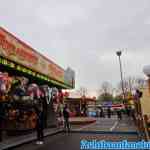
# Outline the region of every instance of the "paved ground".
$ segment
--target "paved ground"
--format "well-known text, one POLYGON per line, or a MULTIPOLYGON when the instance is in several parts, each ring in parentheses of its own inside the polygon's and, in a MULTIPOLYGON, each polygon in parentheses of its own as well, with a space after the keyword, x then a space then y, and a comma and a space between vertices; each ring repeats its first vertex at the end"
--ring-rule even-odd
MULTIPOLYGON (((86 134, 84 133, 76 133, 66 134, 62 133, 57 135, 45 138, 44 145, 38 146, 33 142, 29 144, 27 144, 17 148, 14 149, 17 150, 60 150, 64 150, 62 149, 69 150, 79 150, 80 148, 80 141, 84 139, 87 140, 91 140, 95 139, 97 140, 116 141, 126 140, 131 141, 138 141, 139 139, 137 135, 127 134, 91 134, 87 132, 86 134)), ((96 123, 88 125, 83 127, 79 126, 79 128, 72 127, 78 131, 99 131, 97 130, 106 131, 136 131, 136 129, 133 123, 132 122, 131 124, 129 119, 125 119, 121 121, 118 121, 116 117, 114 117, 110 119, 102 118, 104 119, 98 119, 96 123)))
MULTIPOLYGON (((34 141, 32 140, 36 139, 36 134, 37 133, 33 132, 27 134, 23 134, 22 132, 22 135, 14 136, 8 136, 3 130, 3 140, 4 141, 0 142, 0 150, 2 149, 6 149, 13 146, 23 144, 21 143, 26 143, 30 141, 34 141)), ((83 117, 76 117, 78 118, 73 117, 75 118, 70 118, 71 124, 73 123, 72 128, 72 129, 76 129, 79 128, 88 123, 95 122, 96 120, 95 118, 83 117)), ((43 135, 47 136, 45 135, 50 135, 55 133, 61 130, 61 131, 63 130, 63 126, 62 125, 57 128, 52 128, 46 129, 44 130, 45 134, 43 135)))
MULTIPOLYGON (((36 132, 34 132, 30 134, 20 135, 22 136, 9 137, 8 139, 4 139, 3 142, 0 142, 0 150, 5 149, 11 148, 11 147, 22 144, 23 143, 28 143, 34 140, 36 140, 37 137, 35 136, 37 135, 36 132)), ((53 135, 57 133, 62 131, 62 129, 55 128, 51 128, 49 129, 45 129, 44 131, 44 135, 46 136, 53 135)))
POLYGON ((81 128, 76 128, 76 130, 87 131, 126 131, 124 132, 136 131, 136 128, 133 122, 130 118, 125 117, 120 121, 118 120, 116 116, 111 117, 113 118, 97 118, 97 119, 96 123, 95 123, 88 125, 79 127, 81 128))
POLYGON ((24 145, 18 148, 13 149, 16 150, 80 150, 80 141, 84 139, 85 140, 94 140, 92 139, 100 140, 113 141, 119 141, 128 139, 128 141, 138 141, 138 137, 134 135, 110 135, 112 134, 108 135, 100 134, 102 135, 96 134, 78 134, 74 133, 74 134, 67 135, 65 134, 61 134, 48 138, 45 139, 45 144, 41 146, 36 145, 35 142, 34 142, 30 144, 24 145))
POLYGON ((124 118, 124 119, 120 121, 119 120, 117 125, 114 129, 114 131, 123 131, 128 132, 133 131, 137 131, 137 128, 131 118, 124 118))
POLYGON ((102 119, 97 119, 96 123, 91 124, 80 128, 76 130, 89 131, 110 131, 111 129, 115 124, 117 120, 116 118, 110 118, 112 119, 104 118, 100 118, 102 119))

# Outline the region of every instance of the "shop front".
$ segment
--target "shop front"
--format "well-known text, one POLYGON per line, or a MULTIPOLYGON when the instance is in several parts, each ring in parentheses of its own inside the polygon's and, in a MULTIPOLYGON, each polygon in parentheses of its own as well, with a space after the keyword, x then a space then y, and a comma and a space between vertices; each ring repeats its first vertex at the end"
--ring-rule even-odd
POLYGON ((88 110, 88 108, 92 107, 90 106, 95 107, 96 105, 96 99, 94 98, 83 97, 77 98, 73 98, 69 97, 67 98, 66 98, 64 102, 67 104, 68 104, 71 114, 71 116, 75 117, 76 116, 87 116, 88 110))
MULTIPOLYGON (((74 79, 75 81, 75 75, 73 70, 69 68, 65 70, 50 60, 33 49, 29 46, 18 39, 13 35, 8 32, 4 29, 0 27, 0 103, 1 111, 3 108, 3 117, 4 119, 2 125, 3 129, 9 131, 13 131, 23 133, 23 131, 28 131, 34 129, 36 124, 36 114, 35 110, 39 105, 43 106, 45 121, 45 127, 51 127, 57 124, 56 114, 58 103, 63 103, 63 98, 62 89, 70 89, 74 88, 75 84, 74 79)), ((8 132, 9 134, 13 132, 8 132)))

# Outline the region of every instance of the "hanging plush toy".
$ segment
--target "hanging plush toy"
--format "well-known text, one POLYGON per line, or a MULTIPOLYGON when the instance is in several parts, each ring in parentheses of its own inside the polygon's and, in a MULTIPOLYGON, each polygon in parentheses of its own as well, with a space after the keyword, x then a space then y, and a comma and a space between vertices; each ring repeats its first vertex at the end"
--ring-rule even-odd
POLYGON ((4 95, 8 93, 11 87, 12 79, 13 78, 9 77, 8 73, 5 72, 5 73, 0 72, 0 95, 4 95))
POLYGON ((42 96, 42 92, 39 87, 38 85, 33 83, 34 84, 30 84, 27 90, 27 95, 31 96, 34 100, 34 98, 40 99, 42 96))
POLYGON ((44 85, 41 87, 43 92, 43 96, 45 96, 47 104, 51 104, 50 103, 52 99, 52 87, 51 89, 48 85, 44 85))
POLYGON ((1 71, 0 74, 0 95, 4 95, 6 92, 6 84, 4 75, 1 71))

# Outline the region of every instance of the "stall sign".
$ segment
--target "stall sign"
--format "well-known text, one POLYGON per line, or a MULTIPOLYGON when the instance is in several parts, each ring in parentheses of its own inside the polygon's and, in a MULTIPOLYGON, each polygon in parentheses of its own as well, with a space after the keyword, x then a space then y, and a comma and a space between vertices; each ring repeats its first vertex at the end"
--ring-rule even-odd
POLYGON ((62 83, 52 80, 48 77, 46 76, 33 71, 32 70, 22 66, 14 63, 4 58, 0 57, 0 64, 1 64, 8 67, 12 68, 21 72, 25 73, 29 75, 33 75, 31 76, 36 77, 42 80, 44 80, 50 83, 51 84, 52 83, 59 86, 66 88, 68 88, 68 86, 62 83))
POLYGON ((0 64, 2 64, 11 68, 15 68, 15 64, 14 63, 9 61, 6 59, 0 58, 0 64))
MULTIPOLYGON (((68 87, 73 87, 73 83, 72 80, 70 80, 70 78, 66 77, 71 75, 66 75, 67 72, 63 69, 57 65, 53 62, 49 60, 45 57, 39 53, 37 52, 29 46, 19 40, 11 34, 7 32, 7 31, 0 27, 0 56, 2 56, 12 61, 16 62, 16 63, 24 66, 42 74, 54 80, 62 83, 68 85, 68 87)), ((74 78, 74 76, 73 75, 71 79, 74 78)), ((42 77, 40 76, 39 76, 40 78, 42 77)))

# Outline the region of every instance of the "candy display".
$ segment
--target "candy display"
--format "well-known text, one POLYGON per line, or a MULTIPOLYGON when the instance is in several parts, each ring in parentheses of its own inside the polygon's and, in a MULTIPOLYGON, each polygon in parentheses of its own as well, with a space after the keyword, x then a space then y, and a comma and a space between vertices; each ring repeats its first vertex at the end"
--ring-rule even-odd
POLYGON ((59 106, 58 105, 60 97, 62 98, 61 92, 56 89, 58 88, 51 88, 47 85, 39 85, 36 83, 31 83, 28 78, 17 76, 9 76, 9 74, 5 72, 0 72, 0 102, 5 104, 5 123, 6 127, 10 130, 16 130, 16 129, 21 131, 24 130, 34 129, 36 125, 36 117, 35 107, 39 105, 39 104, 43 104, 43 106, 45 113, 45 126, 47 126, 47 121, 46 121, 48 117, 47 110, 47 105, 49 105, 52 101, 52 105, 55 112, 57 112, 57 108, 55 111, 55 105, 59 106))

